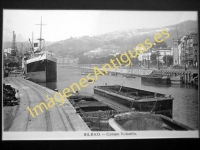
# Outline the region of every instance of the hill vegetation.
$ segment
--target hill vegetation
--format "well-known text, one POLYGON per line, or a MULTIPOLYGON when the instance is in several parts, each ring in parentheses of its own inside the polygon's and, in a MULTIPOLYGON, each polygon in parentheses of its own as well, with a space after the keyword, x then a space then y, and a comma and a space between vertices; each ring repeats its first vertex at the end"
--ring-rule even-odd
MULTIPOLYGON (((148 29, 126 30, 113 32, 101 35, 92 37, 86 36, 79 38, 72 38, 52 44, 46 47, 46 50, 49 50, 61 56, 68 55, 73 55, 77 57, 82 54, 86 52, 91 51, 95 49, 100 48, 104 46, 113 45, 120 48, 118 49, 122 52, 123 52, 129 49, 131 49, 135 46, 140 43, 143 43, 145 39, 149 38, 150 42, 154 42, 153 38, 154 34, 160 31, 164 28, 169 28, 170 38, 166 39, 165 41, 168 47, 169 46, 173 46, 173 38, 179 36, 179 37, 195 32, 197 33, 198 30, 197 21, 186 21, 175 25, 167 26, 162 28, 148 29)), ((108 51, 107 55, 111 54, 108 51)))

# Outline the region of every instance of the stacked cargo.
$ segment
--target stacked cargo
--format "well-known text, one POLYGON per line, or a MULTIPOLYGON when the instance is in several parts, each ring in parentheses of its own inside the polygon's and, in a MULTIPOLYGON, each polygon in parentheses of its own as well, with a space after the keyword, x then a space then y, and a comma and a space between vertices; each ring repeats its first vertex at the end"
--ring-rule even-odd
POLYGON ((7 85, 3 83, 3 106, 9 106, 18 105, 19 103, 19 97, 18 90, 17 90, 12 87, 10 86, 12 85, 7 84, 7 85))

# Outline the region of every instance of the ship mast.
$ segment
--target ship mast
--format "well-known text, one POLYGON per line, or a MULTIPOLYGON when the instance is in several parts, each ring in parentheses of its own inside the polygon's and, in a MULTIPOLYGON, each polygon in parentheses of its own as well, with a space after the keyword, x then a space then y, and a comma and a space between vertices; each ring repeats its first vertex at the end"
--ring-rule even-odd
MULTIPOLYGON (((177 26, 176 24, 176 28, 177 40, 178 46, 180 42, 180 40, 178 34, 177 26)), ((177 46, 178 57, 179 55, 179 50, 177 46)), ((178 65, 179 63, 179 57, 178 59, 178 65)))
POLYGON ((32 45, 33 51, 34 53, 34 49, 33 36, 33 31, 32 34, 32 45))
POLYGON ((14 51, 14 53, 17 53, 16 42, 16 35, 14 31, 13 30, 13 35, 12 48, 14 51))
POLYGON ((42 38, 42 25, 46 25, 47 24, 42 24, 42 16, 41 19, 41 23, 40 24, 36 24, 36 25, 40 25, 40 38, 36 40, 39 40, 40 42, 40 52, 41 50, 41 44, 42 40, 45 40, 43 39, 42 38))
POLYGON ((176 24, 176 30, 177 38, 179 41, 178 33, 177 26, 176 24))

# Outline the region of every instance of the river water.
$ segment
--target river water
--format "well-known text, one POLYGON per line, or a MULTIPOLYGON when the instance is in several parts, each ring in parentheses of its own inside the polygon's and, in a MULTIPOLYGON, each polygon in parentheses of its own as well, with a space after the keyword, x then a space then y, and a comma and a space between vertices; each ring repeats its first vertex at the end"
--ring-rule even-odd
MULTIPOLYGON (((197 87, 192 86, 188 85, 170 85, 166 86, 162 85, 154 85, 141 83, 141 79, 140 77, 132 78, 126 78, 121 76, 123 75, 112 76, 114 75, 107 75, 103 76, 99 75, 98 80, 93 83, 87 83, 89 84, 86 88, 81 87, 81 90, 78 92, 84 92, 93 94, 93 88, 94 86, 105 85, 106 82, 108 84, 106 85, 111 85, 118 84, 130 87, 137 88, 154 92, 173 95, 171 96, 174 97, 173 106, 173 119, 192 128, 197 129, 198 129, 198 91, 197 87)), ((57 88, 60 92, 61 91, 65 88, 69 88, 72 83, 79 83, 80 78, 86 78, 86 75, 81 75, 82 72, 84 72, 84 69, 69 67, 58 67, 57 70, 57 82, 51 83, 40 83, 40 84, 49 88, 53 89, 53 90, 57 88)))

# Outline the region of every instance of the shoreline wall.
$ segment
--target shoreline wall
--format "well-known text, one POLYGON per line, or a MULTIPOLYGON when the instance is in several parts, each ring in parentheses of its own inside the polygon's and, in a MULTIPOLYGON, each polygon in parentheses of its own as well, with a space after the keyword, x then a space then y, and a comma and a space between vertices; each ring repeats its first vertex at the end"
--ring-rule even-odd
POLYGON ((113 69, 113 73, 114 72, 125 74, 141 75, 148 75, 152 73, 154 69, 136 69, 133 68, 129 69, 113 69))
MULTIPOLYGON (((107 72, 114 73, 126 74, 139 75, 148 75, 152 73, 155 69, 149 69, 145 68, 147 69, 142 69, 128 68, 116 68, 118 69, 114 68, 113 68, 111 72, 109 69, 110 68, 106 69, 109 71, 107 72)), ((79 67, 83 69, 93 70, 93 68, 89 67, 79 67)), ((104 70, 102 68, 98 68, 102 71, 104 70)))

